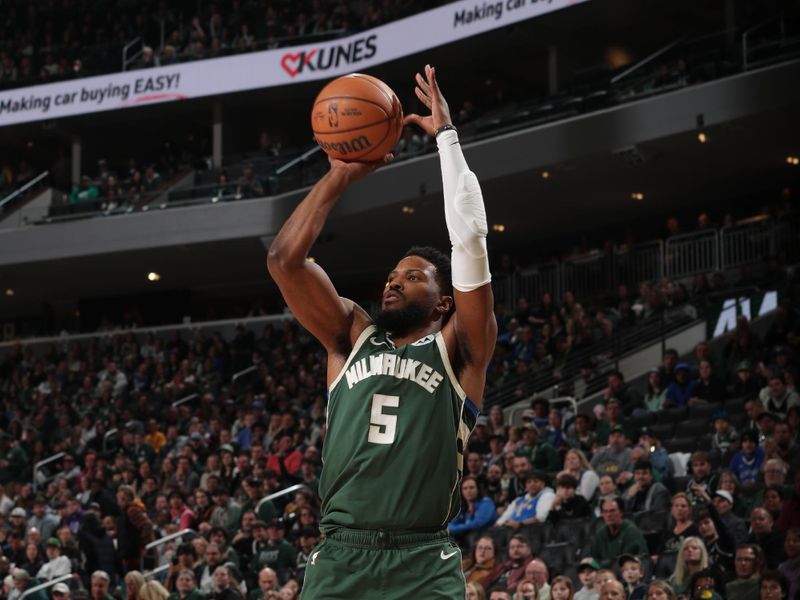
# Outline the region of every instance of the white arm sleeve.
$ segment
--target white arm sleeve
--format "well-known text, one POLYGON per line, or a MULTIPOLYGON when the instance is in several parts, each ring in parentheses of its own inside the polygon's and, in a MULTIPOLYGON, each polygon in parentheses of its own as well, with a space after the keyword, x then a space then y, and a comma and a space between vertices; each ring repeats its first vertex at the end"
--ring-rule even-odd
POLYGON ((465 159, 455 130, 448 130, 441 133, 437 138, 443 182, 444 205, 446 222, 452 246, 452 283, 455 289, 464 292, 475 290, 491 281, 486 242, 488 227, 481 189, 475 174, 470 171, 465 159))

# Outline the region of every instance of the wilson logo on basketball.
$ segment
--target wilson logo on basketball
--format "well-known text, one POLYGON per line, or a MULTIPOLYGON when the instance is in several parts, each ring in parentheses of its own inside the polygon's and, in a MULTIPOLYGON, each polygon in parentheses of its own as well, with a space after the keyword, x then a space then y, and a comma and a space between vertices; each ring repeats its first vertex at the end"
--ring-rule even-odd
POLYGON ((336 128, 339 124, 337 103, 331 103, 328 108, 328 123, 331 128, 336 128))
POLYGON ((311 72, 322 71, 342 65, 354 64, 373 57, 377 51, 376 40, 377 36, 373 34, 365 38, 359 38, 345 45, 336 45, 325 48, 316 48, 295 53, 288 52, 282 56, 280 63, 282 68, 293 78, 307 71, 311 72))
POLYGON ((356 153, 360 153, 372 147, 372 145, 367 137, 362 135, 349 140, 338 142, 327 142, 317 139, 319 146, 325 151, 332 151, 339 154, 344 155, 356 153))

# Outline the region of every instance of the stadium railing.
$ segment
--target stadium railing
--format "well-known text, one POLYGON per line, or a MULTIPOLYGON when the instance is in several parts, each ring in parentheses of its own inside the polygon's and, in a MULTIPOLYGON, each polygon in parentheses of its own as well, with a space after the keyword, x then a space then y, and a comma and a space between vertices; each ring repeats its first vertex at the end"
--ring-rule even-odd
POLYGON ((151 555, 155 550, 168 543, 174 540, 181 538, 186 535, 198 535, 196 531, 190 528, 187 528, 180 531, 159 538, 151 542, 146 545, 141 560, 141 570, 144 571, 144 565, 149 555, 151 555))
POLYGON ((73 580, 73 574, 66 574, 35 586, 24 591, 18 598, 18 600, 22 600, 27 597, 35 593, 49 589, 59 583, 63 583, 73 580))
POLYGON ((264 497, 258 502, 255 508, 255 513, 258 515, 261 508, 266 502, 271 502, 271 501, 286 495, 295 493, 301 490, 311 490, 305 484, 296 484, 289 487, 264 497))
MULTIPOLYGON (((65 452, 59 452, 38 462, 34 465, 32 482, 33 492, 37 493, 40 483, 40 479, 39 474, 42 468, 49 464, 56 462, 65 456, 65 452)), ((56 477, 53 476, 44 475, 41 480, 41 484, 44 485, 56 477)))
POLYGON ((175 408, 191 401, 199 397, 199 394, 193 393, 174 401, 171 406, 175 408))

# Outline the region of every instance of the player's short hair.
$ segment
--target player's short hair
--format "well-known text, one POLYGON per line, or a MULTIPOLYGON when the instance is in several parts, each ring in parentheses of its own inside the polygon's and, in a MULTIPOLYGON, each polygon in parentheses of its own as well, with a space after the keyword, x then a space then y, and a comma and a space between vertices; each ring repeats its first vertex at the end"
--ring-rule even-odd
POLYGON ((411 256, 417 256, 431 263, 436 269, 436 280, 443 295, 453 296, 451 268, 451 262, 449 257, 437 248, 429 246, 413 246, 404 254, 403 258, 411 256))

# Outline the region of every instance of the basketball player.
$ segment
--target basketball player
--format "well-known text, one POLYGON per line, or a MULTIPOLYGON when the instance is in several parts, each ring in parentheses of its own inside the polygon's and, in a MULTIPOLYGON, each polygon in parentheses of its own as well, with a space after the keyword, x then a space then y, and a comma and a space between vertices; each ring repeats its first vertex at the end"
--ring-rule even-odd
POLYGON ((404 122, 417 124, 437 140, 442 170, 446 221, 452 244, 452 263, 443 253, 431 248, 412 248, 389 272, 379 312, 373 318, 353 301, 340 297, 322 268, 306 258, 340 195, 352 183, 368 175, 378 165, 330 161, 331 167, 286 221, 269 249, 268 268, 294 315, 323 344, 328 354, 328 425, 319 490, 322 501, 321 529, 325 539, 312 551, 305 573, 303 600, 424 598, 464 600, 465 588, 459 548, 449 541, 446 526, 460 509, 458 483, 463 467, 463 451, 476 419, 485 384, 485 372, 495 345, 496 333, 486 242, 487 227, 481 191, 475 175, 468 169, 433 68, 426 65, 424 77, 417 73, 415 94, 431 112, 431 116, 408 115, 404 122))

